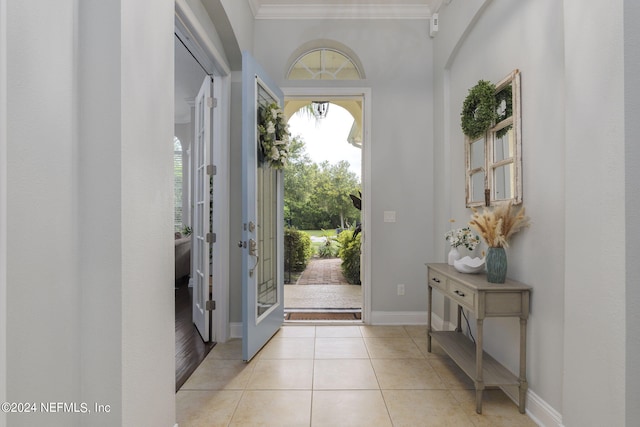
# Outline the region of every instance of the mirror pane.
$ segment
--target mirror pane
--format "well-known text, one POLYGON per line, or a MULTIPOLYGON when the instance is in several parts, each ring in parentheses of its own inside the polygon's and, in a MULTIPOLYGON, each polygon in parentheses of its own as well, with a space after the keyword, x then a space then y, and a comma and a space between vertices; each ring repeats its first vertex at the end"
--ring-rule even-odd
POLYGON ((485 164, 485 142, 484 138, 480 138, 470 144, 470 166, 472 170, 483 167, 485 164))
POLYGON ((480 171, 471 175, 471 179, 470 180, 471 184, 470 195, 471 195, 470 202, 484 202, 485 179, 485 175, 484 171, 480 171))
POLYGON ((497 131, 495 135, 494 142, 493 152, 494 162, 498 162, 505 159, 512 158, 514 155, 514 146, 515 142, 514 137, 513 127, 514 126, 510 125, 506 127, 497 131))
POLYGON ((513 103, 512 86, 511 84, 500 90, 496 95, 496 112, 498 115, 496 122, 498 123, 512 116, 513 112, 513 103))
POLYGON ((514 163, 510 163, 494 168, 493 183, 494 187, 493 192, 493 198, 496 200, 506 200, 514 197, 514 188, 512 184, 512 180, 514 176, 514 163))

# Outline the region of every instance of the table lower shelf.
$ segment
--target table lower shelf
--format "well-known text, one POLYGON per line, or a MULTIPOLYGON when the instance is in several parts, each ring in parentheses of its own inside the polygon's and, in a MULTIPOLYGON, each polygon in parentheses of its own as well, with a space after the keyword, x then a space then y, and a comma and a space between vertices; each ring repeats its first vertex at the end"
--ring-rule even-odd
MULTIPOLYGON (((441 332, 431 331, 430 335, 454 361, 472 380, 476 380, 476 348, 475 344, 460 332, 453 332, 445 331, 441 332)), ((483 381, 485 386, 500 386, 519 385, 518 377, 497 361, 487 353, 483 351, 483 362, 482 360, 483 381)))

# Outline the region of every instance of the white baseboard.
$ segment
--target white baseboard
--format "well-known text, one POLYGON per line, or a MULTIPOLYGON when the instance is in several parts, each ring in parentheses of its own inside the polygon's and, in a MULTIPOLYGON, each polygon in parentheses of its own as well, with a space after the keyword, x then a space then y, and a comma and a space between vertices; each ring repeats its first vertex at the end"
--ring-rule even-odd
MULTIPOLYGON (((427 312, 417 311, 419 312, 399 312, 377 311, 371 311, 370 324, 373 325, 427 325, 427 312)), ((454 330, 455 326, 449 322, 443 321, 439 316, 432 312, 432 326, 434 330, 454 330)))
POLYGON ((229 338, 242 338, 243 332, 243 326, 242 322, 230 322, 229 325, 230 330, 230 334, 229 338))
POLYGON ((416 312, 401 312, 379 311, 372 311, 370 318, 370 325, 427 325, 427 313, 422 311, 416 312))
POLYGON ((532 391, 529 389, 527 393, 526 412, 538 425, 546 427, 563 427, 562 419, 562 415, 558 412, 545 401, 532 391))

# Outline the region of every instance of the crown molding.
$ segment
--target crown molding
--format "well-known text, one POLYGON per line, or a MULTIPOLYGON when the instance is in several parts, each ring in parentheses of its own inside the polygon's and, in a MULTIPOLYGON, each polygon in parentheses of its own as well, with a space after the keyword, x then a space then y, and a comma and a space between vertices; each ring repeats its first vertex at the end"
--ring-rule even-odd
POLYGON ((397 5, 363 4, 348 5, 344 4, 338 5, 334 4, 328 5, 299 5, 294 6, 284 5, 261 4, 261 0, 248 0, 256 19, 374 19, 412 19, 425 20, 430 19, 432 12, 428 5, 415 5, 401 4, 397 5))
POLYGON ((249 5, 254 17, 254 19, 257 15, 261 6, 261 0, 248 0, 249 5))

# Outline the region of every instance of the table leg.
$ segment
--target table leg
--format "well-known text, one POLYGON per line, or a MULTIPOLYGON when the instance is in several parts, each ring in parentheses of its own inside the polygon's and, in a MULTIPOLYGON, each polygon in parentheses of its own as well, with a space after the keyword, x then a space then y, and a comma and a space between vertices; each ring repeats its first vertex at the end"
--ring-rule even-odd
POLYGON ((431 345, 432 317, 432 286, 428 285, 428 307, 427 330, 427 349, 430 354, 432 349, 431 345))
POLYGON ((519 379, 519 412, 523 414, 525 413, 525 405, 526 393, 528 388, 528 384, 526 378, 526 330, 527 320, 522 318, 520 320, 520 356, 519 379))
POLYGON ((459 305, 457 307, 457 328, 454 330, 457 332, 462 332, 461 321, 462 307, 463 306, 459 305))
POLYGON ((476 351, 476 376, 475 381, 476 395, 476 412, 481 415, 482 411, 482 396, 484 388, 483 373, 483 319, 477 319, 477 328, 476 351))

